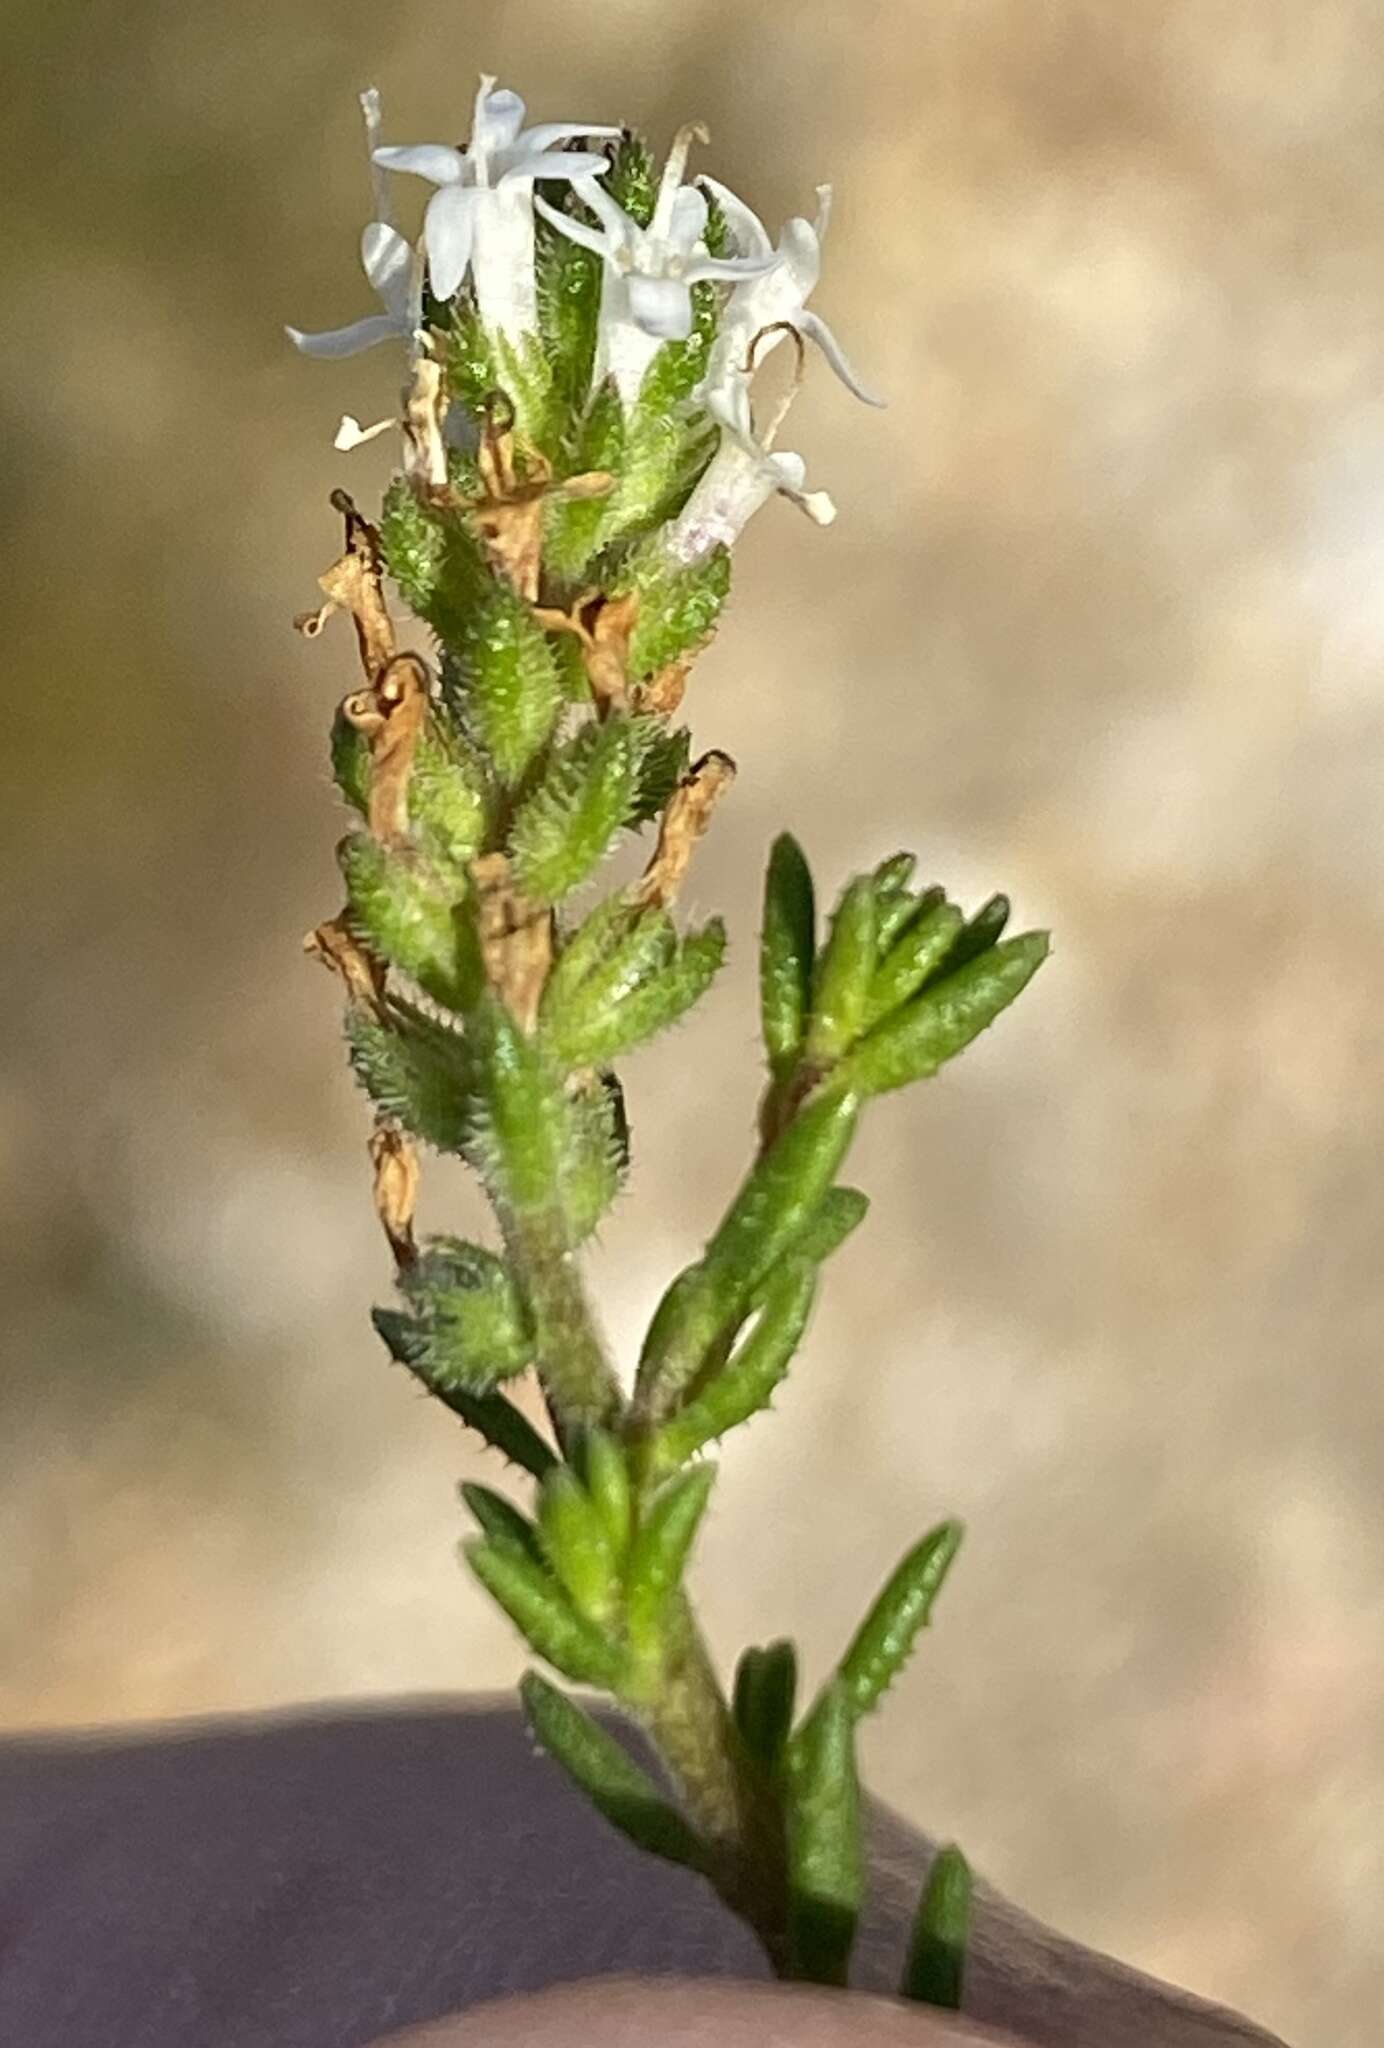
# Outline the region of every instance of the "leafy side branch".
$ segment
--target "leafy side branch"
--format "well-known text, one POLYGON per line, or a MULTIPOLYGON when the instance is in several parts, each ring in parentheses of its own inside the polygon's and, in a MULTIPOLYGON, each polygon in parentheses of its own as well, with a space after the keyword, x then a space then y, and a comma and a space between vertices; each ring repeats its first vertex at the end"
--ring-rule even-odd
MULTIPOLYGON (((331 728, 332 773, 354 820, 339 849, 344 906, 306 942, 344 985, 349 1061, 373 1106, 374 1201, 394 1259, 399 1301, 374 1317, 390 1355, 510 1464, 528 1499, 469 1483, 468 1565, 547 1668, 615 1703, 645 1732, 664 1775, 653 1776, 597 1717, 535 1670, 521 1689, 537 1737, 609 1820, 643 1848, 699 1871, 754 1927, 780 1973, 843 1984, 865 1883, 854 1734, 909 1658, 957 1551, 960 1527, 945 1521, 906 1554, 818 1695, 800 1709, 791 1645, 748 1649, 728 1695, 696 1623, 686 1577, 716 1478, 708 1449, 770 1405, 801 1344, 827 1262, 865 1217, 867 1199, 842 1178, 851 1142, 872 1098, 938 1072, 1013 1002, 1046 955, 1045 934, 1006 935, 1008 903, 997 895, 969 918, 901 854, 848 881, 824 923, 804 852, 786 835, 770 851, 761 942, 761 1020, 767 1076, 752 1161, 699 1258, 667 1286, 631 1376, 611 1355, 590 1303, 580 1260, 627 1175, 628 1131, 617 1063, 685 1017, 716 976, 726 944, 719 919, 690 929, 677 913, 685 875, 735 772, 724 753, 694 753, 681 713, 690 673, 724 606, 738 532, 770 496, 783 495, 821 525, 833 514, 753 402, 755 371, 776 345, 815 346, 856 396, 868 396, 807 298, 816 283, 826 216, 789 222, 776 245, 749 208, 713 179, 685 182, 695 130, 682 131, 662 171, 629 132, 564 122, 525 130, 522 103, 483 80, 468 149, 380 146, 378 100, 365 96, 378 183, 364 266, 385 310, 353 328, 294 339, 308 353, 341 355, 386 339, 407 352, 402 465, 374 522, 337 492, 345 543, 302 630, 351 619, 362 675, 331 728), (494 1209, 492 1243, 417 1232, 420 1156, 430 1151, 466 1160, 494 1209), (416 172, 436 185, 417 253, 392 221, 386 178, 416 172), (638 879, 602 885, 604 864, 632 834, 647 841, 638 879), (424 653, 398 642, 387 581, 423 630, 424 653)), ((952 1850, 923 1897, 904 1993, 943 2002, 958 1999, 970 1878, 952 1850)), ((344 422, 342 446, 372 433, 344 422)))

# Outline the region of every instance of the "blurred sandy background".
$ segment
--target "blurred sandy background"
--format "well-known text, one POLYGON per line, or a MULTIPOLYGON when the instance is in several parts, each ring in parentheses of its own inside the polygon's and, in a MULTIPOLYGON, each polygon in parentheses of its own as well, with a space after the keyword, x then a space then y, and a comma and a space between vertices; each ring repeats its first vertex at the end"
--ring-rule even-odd
MULTIPOLYGON (((738 755, 743 777, 697 870, 695 909, 728 908, 740 952, 697 1024, 629 1070, 639 1166, 596 1273, 627 1355, 661 1283, 709 1225, 743 1161, 756 1082, 750 974, 759 871, 772 830, 791 822, 829 878, 907 844, 973 899, 1003 883, 1059 950, 1019 1012, 942 1080, 875 1113, 854 1174, 875 1195, 778 1412, 728 1457, 701 1578, 721 1648, 790 1628, 818 1672, 904 1543, 945 1510, 972 1528, 938 1627, 868 1744, 873 1784, 1040 1914, 1314 2044, 1373 2045, 1384 2000, 1384 1401, 1380 1384, 1384 692, 1384 10, 1363 0, 934 0, 366 6, 355 0, 7 8, 6 620, 0 1231, 4 1272, 0 1718, 29 1728, 511 1681, 520 1651, 454 1565, 455 1481, 479 1465, 454 1426, 387 1369, 364 1315, 389 1278, 366 1198, 363 1110, 339 1059, 336 992, 297 943, 337 901, 324 724, 353 675, 348 634, 308 647, 288 630, 334 550, 333 483, 373 496, 388 455, 332 453, 337 416, 391 407, 395 363, 305 364, 280 336, 371 311, 355 255, 367 197, 354 93, 378 81, 393 139, 458 135, 482 64, 524 90, 536 117, 632 118, 661 142, 690 114, 710 121, 716 171, 776 222, 833 178, 838 205, 820 307, 892 409, 871 415, 818 373, 790 436, 842 509, 830 536, 772 506, 741 553, 736 601, 693 695, 696 737, 738 755)), ((428 1223, 471 1215, 458 1181, 432 1174, 428 1223)))

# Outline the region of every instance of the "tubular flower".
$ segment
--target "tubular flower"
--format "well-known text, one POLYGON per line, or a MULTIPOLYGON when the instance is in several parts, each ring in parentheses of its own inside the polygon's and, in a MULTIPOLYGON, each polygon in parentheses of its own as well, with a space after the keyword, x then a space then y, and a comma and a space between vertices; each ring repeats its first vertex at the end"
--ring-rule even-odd
MULTIPOLYGON (((349 357, 387 340, 408 337, 417 326, 420 313, 412 275, 413 252, 392 221, 386 180, 371 158, 376 216, 364 229, 361 240, 361 259, 366 278, 386 309, 383 313, 371 315, 340 329, 310 335, 289 325, 285 330, 300 352, 323 359, 349 357)), ((368 147, 373 151, 378 135, 380 115, 379 93, 373 88, 361 93, 360 100, 366 126, 368 147)))
POLYGON ((711 257, 703 242, 709 211, 704 193, 681 182, 691 143, 702 131, 692 124, 679 132, 665 165, 652 218, 644 229, 590 177, 573 180, 578 195, 597 217, 596 227, 556 210, 539 197, 535 203, 542 214, 564 236, 601 256, 605 263, 595 371, 597 382, 612 374, 625 405, 634 404, 651 361, 665 342, 687 340, 694 325, 690 286, 702 280, 742 281, 760 278, 781 261, 771 248, 732 258, 711 257))
POLYGON ((555 146, 575 137, 613 137, 620 129, 577 122, 555 122, 524 129, 525 103, 512 91, 495 89, 495 78, 483 75, 476 97, 470 142, 464 148, 435 144, 375 148, 373 161, 382 168, 419 174, 438 187, 426 210, 424 233, 433 292, 441 300, 451 299, 470 272, 481 319, 486 329, 516 342, 539 328, 534 276, 533 189, 534 180, 591 182, 608 167, 599 153, 563 150, 555 146))

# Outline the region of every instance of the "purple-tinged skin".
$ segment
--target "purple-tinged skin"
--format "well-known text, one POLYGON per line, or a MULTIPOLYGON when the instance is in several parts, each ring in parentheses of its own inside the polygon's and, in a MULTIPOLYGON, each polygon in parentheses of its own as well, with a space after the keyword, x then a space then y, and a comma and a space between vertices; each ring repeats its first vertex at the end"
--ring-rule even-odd
POLYGON ((610 1830, 531 1743, 514 1709, 484 1700, 462 1700, 320 1710, 0 1743, 0 2041, 18 2048, 368 2048, 368 2044, 620 2048, 637 2042, 837 2048, 1282 2048, 1257 2027, 1061 1939, 980 1886, 963 2020, 889 2002, 931 1844, 885 1814, 874 1822, 872 1895, 854 1978, 864 1996, 774 1987, 752 1939, 694 1876, 641 1855, 610 1830))

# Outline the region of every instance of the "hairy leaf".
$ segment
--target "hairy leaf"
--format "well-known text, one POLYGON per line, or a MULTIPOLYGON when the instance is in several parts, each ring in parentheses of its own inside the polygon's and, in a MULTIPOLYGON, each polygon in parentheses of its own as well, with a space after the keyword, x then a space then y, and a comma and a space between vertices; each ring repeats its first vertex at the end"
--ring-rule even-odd
POLYGON ((618 1563, 607 1522, 595 1506, 574 1470, 561 1464, 550 1472, 541 1489, 538 1504, 538 1528, 543 1549, 553 1570, 579 1612, 593 1621, 606 1624, 613 1619, 618 1603, 618 1563))
POLYGON ((877 1094, 931 1075, 962 1050, 1019 995, 1048 954, 1048 934, 1040 932, 1001 942, 953 975, 949 975, 875 1027, 858 1045, 846 1065, 850 1084, 866 1094, 877 1094))
POLYGON ((765 1283, 756 1324, 724 1365, 656 1431, 651 1454, 657 1470, 678 1466, 704 1447, 765 1408, 786 1373, 804 1333, 815 1295, 817 1268, 803 1261, 788 1257, 765 1283))
POLYGON ((524 1514, 505 1497, 482 1484, 467 1481, 461 1484, 461 1494, 486 1538, 497 1547, 508 1545, 537 1564, 542 1564, 542 1553, 534 1526, 524 1514))
POLYGON ((777 1077, 796 1060, 802 1046, 810 1010, 815 951, 815 898, 810 870, 798 842, 786 832, 774 841, 766 876, 760 960, 760 995, 762 1032, 771 1073, 777 1077))
POLYGON ((600 862, 629 817, 636 792, 640 748, 630 721, 616 716, 604 722, 590 721, 550 757, 541 782, 520 808, 509 839, 516 878, 527 896, 539 903, 554 903, 581 885, 600 862))
MULTIPOLYGON (((460 1389, 429 1388, 439 1401, 512 1463, 540 1480, 557 1461, 554 1453, 519 1410, 502 1394, 475 1395, 460 1389)), ((414 1320, 400 1311, 373 1309, 372 1323, 396 1361, 416 1372, 415 1360, 422 1340, 414 1320)))
POLYGON ((508 1548, 481 1537, 464 1545, 464 1555, 472 1571, 510 1618, 536 1653, 574 1682, 610 1687, 618 1683, 622 1662, 620 1651, 601 1631, 576 1611, 564 1590, 538 1564, 508 1548))
POLYGON ((656 1658, 668 1602, 679 1586, 717 1474, 714 1465, 704 1463, 667 1479, 646 1504, 633 1542, 627 1572, 626 1615, 631 1649, 636 1658, 656 1658))
POLYGON ((704 1852, 697 1836, 647 1772, 642 1769, 615 1738, 575 1702, 532 1671, 521 1682, 519 1694, 536 1740, 564 1769, 605 1818, 642 1849, 675 1863, 698 1870, 704 1866, 704 1852))
POLYGON ((928 1623, 935 1602, 963 1539, 963 1525, 953 1520, 938 1525, 907 1554, 879 1594, 841 1662, 839 1677, 856 1718, 872 1711, 911 1655, 919 1633, 928 1623))
POLYGON ((839 1680, 828 1688, 788 1748, 789 1951, 790 1975, 802 1980, 842 1987, 848 1981, 849 1962, 865 1888, 864 1847, 851 1709, 839 1680))

